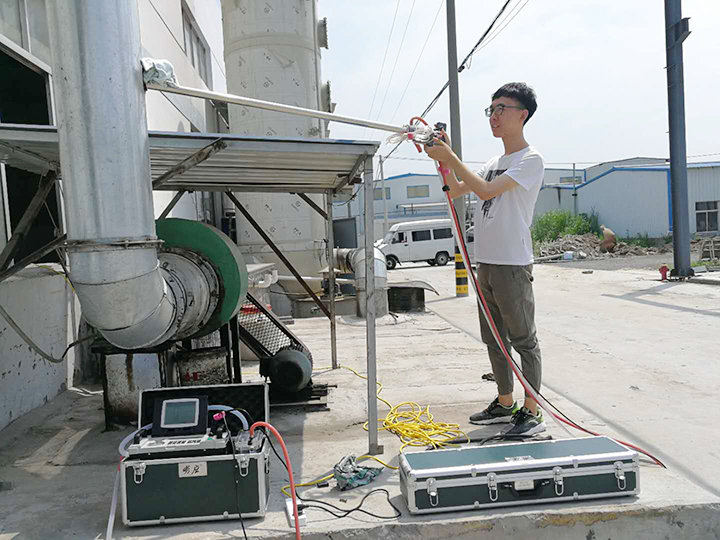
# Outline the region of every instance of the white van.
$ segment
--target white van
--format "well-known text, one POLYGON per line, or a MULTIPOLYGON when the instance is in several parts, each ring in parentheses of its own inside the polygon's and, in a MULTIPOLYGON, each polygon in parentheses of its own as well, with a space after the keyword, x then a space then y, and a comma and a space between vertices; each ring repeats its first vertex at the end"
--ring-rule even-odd
POLYGON ((387 269, 394 269, 398 263, 409 262, 426 262, 431 265, 445 266, 451 259, 454 253, 454 239, 450 219, 436 219, 397 223, 392 225, 385 237, 375 245, 386 255, 387 269))

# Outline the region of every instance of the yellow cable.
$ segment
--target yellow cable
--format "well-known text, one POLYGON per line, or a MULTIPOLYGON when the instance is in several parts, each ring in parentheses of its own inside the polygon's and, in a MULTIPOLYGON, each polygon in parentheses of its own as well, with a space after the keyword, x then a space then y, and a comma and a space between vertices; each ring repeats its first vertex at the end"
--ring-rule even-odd
MULTIPOLYGON (((461 430, 459 424, 436 422, 428 406, 423 409, 420 405, 414 402, 403 402, 398 405, 394 406, 379 395, 383 388, 381 382, 376 382, 378 388, 376 398, 391 409, 383 420, 377 420, 383 424, 380 429, 388 431, 398 436, 403 443, 401 451, 407 446, 420 447, 431 446, 436 449, 457 444, 449 442, 463 436, 470 442, 469 436, 461 430)), ((306 487, 313 486, 332 479, 335 475, 329 474, 319 479, 304 483, 296 484, 296 487, 306 487)), ((374 456, 362 455, 357 460, 371 459, 390 469, 397 470, 399 467, 391 466, 374 456)), ((362 379, 367 380, 367 378, 348 366, 341 365, 340 368, 346 369, 362 379)), ((285 496, 291 497, 291 494, 287 491, 290 485, 285 485, 281 489, 285 496)), ((368 421, 363 426, 364 430, 368 431, 368 421)), ((316 368, 322 370, 332 368, 316 368)))
MULTIPOLYGON (((383 425, 380 429, 388 431, 398 436, 403 443, 401 451, 407 446, 420 447, 431 446, 436 449, 455 444, 448 442, 464 436, 470 442, 469 436, 463 432, 458 424, 435 422, 428 405, 425 409, 415 402, 404 402, 394 406, 379 396, 383 388, 381 383, 377 382, 378 389, 376 397, 391 409, 383 420, 377 420, 383 425), (404 411, 403 408, 410 408, 404 411)), ((342 365, 340 367, 350 371, 362 379, 368 379, 350 367, 342 365)), ((368 431, 368 421, 363 426, 364 430, 368 431)))
POLYGON ((358 457, 357 460, 371 459, 379 463, 385 467, 394 470, 398 470, 398 467, 393 466, 386 463, 378 458, 374 456, 368 455, 365 455, 358 457))
MULTIPOLYGON (((335 474, 330 474, 320 478, 306 483, 296 484, 296 488, 299 487, 306 487, 316 485, 329 480, 333 478, 335 474)), ((392 466, 386 463, 374 456, 364 455, 357 458, 357 461, 368 459, 371 459, 376 461, 385 467, 390 469, 397 470, 399 467, 392 466)), ((282 487, 281 489, 284 495, 291 498, 291 494, 287 491, 290 486, 289 484, 282 487)))
MULTIPOLYGON (((328 475, 323 477, 319 479, 305 483, 295 484, 296 488, 299 487, 306 487, 316 485, 329 480, 334 477, 333 473, 328 475)), ((291 494, 287 490, 290 486, 289 484, 282 487, 281 489, 284 495, 291 498, 291 494)))
POLYGON ((74 286, 70 280, 64 272, 61 272, 49 266, 41 265, 35 265, 39 268, 43 268, 51 271, 55 273, 56 274, 63 276, 74 292, 75 292, 74 286))

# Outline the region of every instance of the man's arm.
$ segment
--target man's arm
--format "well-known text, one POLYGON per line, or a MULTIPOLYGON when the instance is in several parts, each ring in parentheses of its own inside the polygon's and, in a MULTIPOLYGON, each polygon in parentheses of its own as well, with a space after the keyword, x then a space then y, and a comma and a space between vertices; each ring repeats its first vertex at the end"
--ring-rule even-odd
POLYGON ((456 198, 472 191, 482 200, 489 200, 519 185, 510 176, 503 174, 496 178, 492 182, 488 182, 472 171, 468 166, 463 163, 445 142, 436 138, 432 147, 425 146, 425 152, 433 159, 450 168, 453 173, 446 176, 446 180, 450 190, 450 197, 456 198))
POLYGON ((451 170, 450 174, 446 175, 446 181, 449 188, 449 193, 451 198, 455 199, 462 196, 472 192, 471 187, 467 184, 463 182, 458 181, 457 177, 454 171, 451 170))
POLYGON ((466 189, 465 193, 473 192, 482 200, 489 200, 509 190, 514 188, 518 185, 514 179, 507 175, 503 174, 495 178, 492 182, 488 182, 474 172, 453 153, 449 160, 445 162, 446 166, 450 167, 454 174, 448 176, 458 176, 462 183, 462 186, 466 189))

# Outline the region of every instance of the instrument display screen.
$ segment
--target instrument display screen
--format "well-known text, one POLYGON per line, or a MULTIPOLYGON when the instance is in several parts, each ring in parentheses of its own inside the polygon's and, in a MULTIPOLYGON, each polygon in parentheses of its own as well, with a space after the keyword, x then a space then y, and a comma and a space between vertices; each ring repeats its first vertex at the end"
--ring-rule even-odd
POLYGON ((182 399, 172 399, 163 401, 162 405, 161 422, 161 427, 170 429, 179 428, 193 427, 198 425, 200 408, 199 399, 195 398, 184 398, 182 399))

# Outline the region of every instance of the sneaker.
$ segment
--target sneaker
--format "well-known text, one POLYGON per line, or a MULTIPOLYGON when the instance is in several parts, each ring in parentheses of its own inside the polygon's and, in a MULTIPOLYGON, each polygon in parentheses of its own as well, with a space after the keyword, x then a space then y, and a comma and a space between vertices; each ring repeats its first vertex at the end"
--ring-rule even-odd
POLYGON ((546 426, 541 410, 535 416, 529 409, 522 407, 512 416, 511 425, 503 433, 504 436, 531 436, 546 431, 546 426))
POLYGON ((506 407, 500 404, 498 398, 495 398, 491 404, 484 410, 478 413, 473 414, 469 419, 470 424, 485 425, 499 423, 508 423, 520 409, 515 401, 511 407, 506 407))

